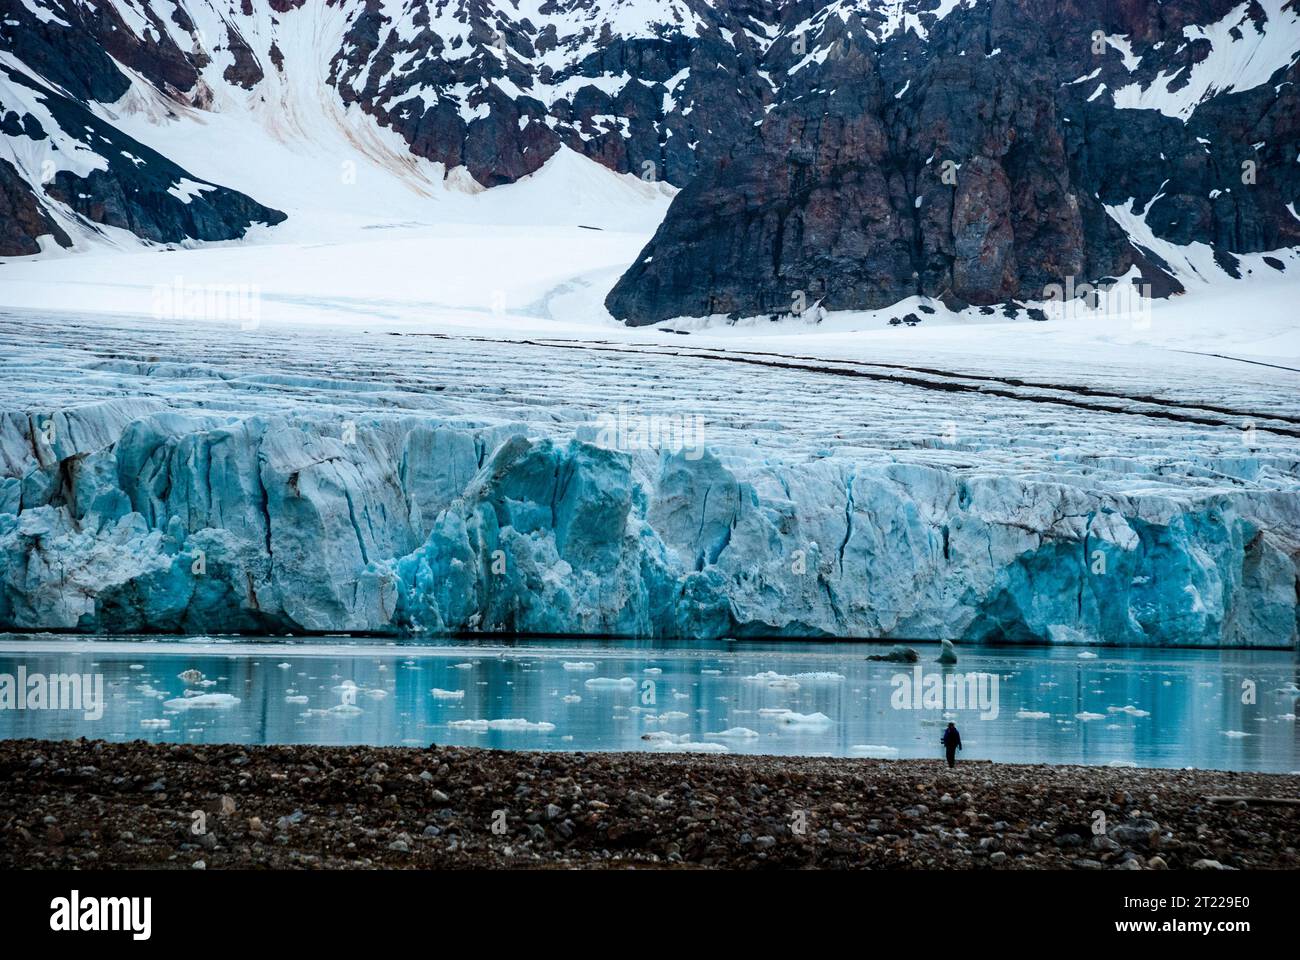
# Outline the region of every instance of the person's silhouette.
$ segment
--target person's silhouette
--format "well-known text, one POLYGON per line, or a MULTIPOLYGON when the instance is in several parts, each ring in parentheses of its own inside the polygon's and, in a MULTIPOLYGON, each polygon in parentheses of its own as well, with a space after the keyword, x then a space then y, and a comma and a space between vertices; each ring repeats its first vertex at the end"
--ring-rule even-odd
POLYGON ((945 748, 947 763, 950 769, 955 767, 956 751, 962 748, 961 736, 954 723, 950 722, 942 735, 941 742, 945 748))

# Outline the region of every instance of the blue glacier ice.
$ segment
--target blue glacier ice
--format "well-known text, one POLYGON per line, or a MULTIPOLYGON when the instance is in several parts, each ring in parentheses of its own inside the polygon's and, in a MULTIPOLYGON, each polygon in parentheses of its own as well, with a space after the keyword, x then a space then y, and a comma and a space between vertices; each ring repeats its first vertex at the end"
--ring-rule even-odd
POLYGON ((374 409, 354 421, 295 407, 210 410, 118 395, 57 409, 32 408, 0 415, 0 629, 186 633, 331 631, 604 634, 664 637, 824 636, 1068 643, 1293 646, 1297 643, 1297 542, 1300 538, 1300 499, 1293 488, 1244 487, 1174 495, 1165 489, 1114 489, 1041 474, 982 473, 893 458, 846 455, 801 459, 739 454, 725 443, 695 459, 683 452, 607 449, 592 442, 591 430, 547 431, 533 421, 374 409))

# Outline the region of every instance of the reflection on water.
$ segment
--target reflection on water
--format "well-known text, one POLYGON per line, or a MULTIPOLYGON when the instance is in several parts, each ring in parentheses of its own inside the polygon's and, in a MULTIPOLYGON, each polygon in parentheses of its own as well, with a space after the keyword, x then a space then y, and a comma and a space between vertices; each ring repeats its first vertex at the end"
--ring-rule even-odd
POLYGON ((932 662, 938 647, 920 645, 920 668, 865 660, 882 646, 798 642, 669 646, 610 641, 521 642, 510 646, 228 639, 122 641, 0 636, 0 675, 74 673, 103 676, 105 702, 101 718, 65 709, 0 709, 0 737, 136 739, 209 742, 425 745, 431 742, 513 749, 588 750, 708 750, 717 752, 938 758, 940 731, 950 718, 961 728, 965 759, 1212 768, 1282 772, 1300 771, 1295 656, 1280 651, 1098 649, 1095 656, 1070 648, 962 648, 958 666, 946 669, 932 662), (947 678, 986 685, 993 700, 948 710, 925 701, 947 678), (917 694, 913 709, 902 708, 902 693, 917 694))

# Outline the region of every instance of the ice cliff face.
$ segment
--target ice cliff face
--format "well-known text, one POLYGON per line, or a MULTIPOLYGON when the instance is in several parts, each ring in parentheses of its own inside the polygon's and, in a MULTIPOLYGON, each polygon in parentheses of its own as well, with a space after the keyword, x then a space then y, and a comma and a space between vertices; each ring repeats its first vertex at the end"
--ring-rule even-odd
MULTIPOLYGON (((147 632, 402 631, 609 634, 692 637, 835 636, 1071 643, 1289 646, 1297 641, 1297 554, 1300 502, 1293 489, 1255 489, 1177 497, 1158 492, 1105 493, 1065 479, 965 474, 936 465, 834 456, 800 463, 728 454, 604 449, 590 423, 565 432, 527 422, 392 412, 360 416, 184 411, 148 399, 105 399, 62 410, 26 409, 0 418, 0 629, 147 632)), ((322 390, 326 383, 286 378, 259 387, 322 390)), ((1261 476, 1271 467, 1258 460, 1237 467, 1261 476)), ((162 367, 149 375, 185 377, 198 373, 162 367)))

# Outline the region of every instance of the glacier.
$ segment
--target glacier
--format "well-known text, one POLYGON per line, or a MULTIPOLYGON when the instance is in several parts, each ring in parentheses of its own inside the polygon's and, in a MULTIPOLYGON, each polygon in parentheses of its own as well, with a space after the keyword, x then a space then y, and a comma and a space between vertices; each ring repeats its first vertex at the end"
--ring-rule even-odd
POLYGON ((1040 424, 1021 413, 1028 401, 772 369, 630 349, 625 356, 569 346, 538 356, 541 346, 368 335, 316 336, 308 358, 293 331, 173 330, 175 360, 152 329, 0 318, 7 342, 0 415, 0 629, 127 633, 579 634, 648 637, 844 637, 1033 643, 1295 647, 1300 533, 1300 443, 1282 433, 1245 448, 1235 428, 1052 406, 1040 424), (647 383, 689 401, 713 427, 701 451, 602 447, 597 422, 614 402, 663 403, 647 383), (955 416, 962 424, 953 443, 934 439, 955 416), (1013 418, 1018 432, 978 435, 1013 418), (934 421, 924 429, 900 412, 934 421))

